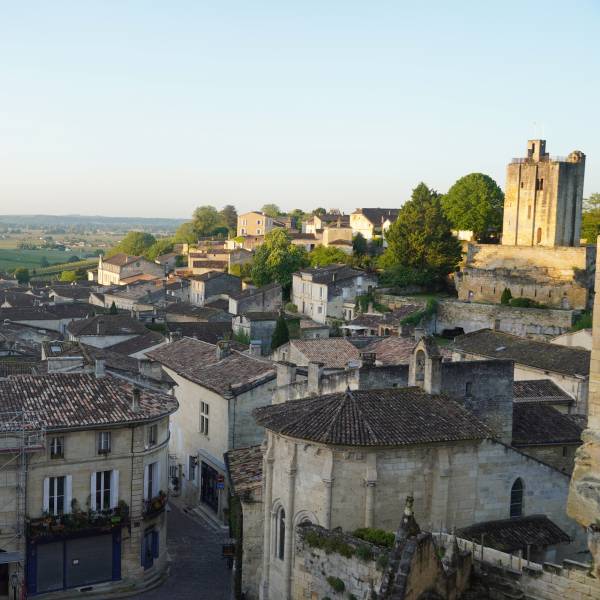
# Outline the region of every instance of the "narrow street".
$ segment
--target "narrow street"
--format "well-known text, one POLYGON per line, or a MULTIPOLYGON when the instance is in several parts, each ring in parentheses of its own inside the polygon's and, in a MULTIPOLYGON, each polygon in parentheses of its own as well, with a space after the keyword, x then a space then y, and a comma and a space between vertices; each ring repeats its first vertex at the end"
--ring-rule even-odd
POLYGON ((172 503, 168 517, 168 548, 171 564, 169 577, 160 587, 132 597, 138 600, 230 600, 232 571, 227 568, 226 562, 221 556, 221 546, 224 538, 198 518, 189 516, 172 503))

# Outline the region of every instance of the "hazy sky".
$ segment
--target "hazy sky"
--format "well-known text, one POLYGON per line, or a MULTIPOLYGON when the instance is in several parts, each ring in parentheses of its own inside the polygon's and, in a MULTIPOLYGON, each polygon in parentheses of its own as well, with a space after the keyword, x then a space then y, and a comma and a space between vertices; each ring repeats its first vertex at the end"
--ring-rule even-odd
POLYGON ((565 155, 578 148, 587 154, 586 193, 600 192, 600 1, 436 2, 370 1, 182 1, 0 0, 0 213, 60 213, 187 217, 196 205, 233 203, 242 211, 273 202, 284 208, 398 206, 421 179, 443 193, 461 175, 480 170, 503 184, 505 165, 511 157, 524 155, 527 138, 546 137, 550 154, 565 155))

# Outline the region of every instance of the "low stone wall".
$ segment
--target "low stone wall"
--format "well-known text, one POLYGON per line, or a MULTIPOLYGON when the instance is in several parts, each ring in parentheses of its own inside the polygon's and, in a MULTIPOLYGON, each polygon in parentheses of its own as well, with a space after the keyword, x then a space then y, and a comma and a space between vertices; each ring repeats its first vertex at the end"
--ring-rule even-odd
POLYGON ((529 308, 519 308, 498 304, 486 304, 446 299, 438 302, 437 313, 432 319, 434 332, 440 334, 446 329, 453 329, 460 326, 467 333, 484 328, 496 329, 508 333, 539 340, 547 340, 568 331, 574 322, 577 312, 572 310, 543 309, 529 308))

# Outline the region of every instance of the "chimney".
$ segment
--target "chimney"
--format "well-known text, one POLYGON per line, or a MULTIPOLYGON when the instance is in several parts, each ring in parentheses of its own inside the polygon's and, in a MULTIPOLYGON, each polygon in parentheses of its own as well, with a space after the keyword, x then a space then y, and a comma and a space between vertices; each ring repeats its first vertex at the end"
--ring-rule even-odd
POLYGON ((231 351, 231 346, 229 340, 222 340, 216 343, 216 352, 217 360, 221 360, 230 355, 231 351))
POLYGON ((262 344, 260 340, 251 340, 250 343, 249 347, 249 351, 250 355, 255 356, 261 356, 262 354, 262 344))
POLYGON ((372 352, 361 352, 360 355, 362 363, 362 367, 365 368, 374 367, 376 362, 376 353, 372 352))
POLYGON ((139 362, 139 372, 141 376, 146 378, 151 379, 158 381, 162 379, 162 368, 160 363, 158 362, 147 359, 140 359, 139 362))
POLYGON ((181 331, 172 331, 174 332, 170 332, 169 338, 171 343, 180 340, 182 337, 181 331))
POLYGON ((132 403, 131 407, 132 411, 136 412, 139 410, 140 406, 140 402, 141 392, 140 388, 134 386, 133 388, 132 395, 132 403))
POLYGON ((309 393, 317 395, 320 393, 320 382, 323 372, 324 363, 316 362, 310 362, 308 366, 308 389, 309 393))
POLYGON ((277 372, 277 388, 289 385, 296 381, 296 365, 292 363, 281 361, 276 364, 277 372))
POLYGON ((105 375, 105 360, 103 359, 96 359, 95 362, 95 377, 98 379, 103 378, 105 375))

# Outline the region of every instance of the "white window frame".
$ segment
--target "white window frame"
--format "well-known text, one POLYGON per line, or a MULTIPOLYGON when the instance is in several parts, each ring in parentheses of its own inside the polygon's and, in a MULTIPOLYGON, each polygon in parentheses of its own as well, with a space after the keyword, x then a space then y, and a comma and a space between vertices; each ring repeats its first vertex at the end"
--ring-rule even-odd
POLYGON ((51 438, 49 447, 50 455, 50 459, 55 460, 64 459, 65 455, 65 436, 55 436, 51 438), (56 452, 60 446, 60 454, 56 452))
POLYGON ((98 454, 109 454, 111 451, 111 431, 101 431, 98 433, 98 437, 97 444, 98 442, 97 450, 98 454))
POLYGON ((72 475, 60 475, 56 476, 43 478, 43 512, 51 514, 56 516, 60 514, 68 514, 71 512, 72 496, 72 475), (57 501, 60 496, 57 495, 58 489, 58 480, 63 478, 63 510, 59 513, 57 505, 57 501), (50 503, 51 497, 53 500, 53 505, 51 510, 50 503))
POLYGON ((157 445, 158 441, 158 426, 156 423, 148 426, 147 435, 147 441, 149 447, 157 445))
POLYGON ((209 433, 209 414, 210 408, 208 403, 201 401, 200 406, 200 413, 199 432, 203 435, 208 437, 209 433))
POLYGON ((144 473, 144 489, 143 491, 145 500, 149 500, 157 496, 160 489, 160 478, 159 461, 149 463, 145 466, 144 473))
POLYGON ((113 509, 117 507, 119 499, 119 471, 114 469, 110 471, 109 482, 109 502, 108 506, 104 506, 104 479, 102 479, 101 486, 101 505, 97 506, 97 500, 96 496, 97 490, 97 475, 102 474, 110 470, 96 471, 91 473, 90 486, 90 509, 93 511, 97 511, 113 509))

